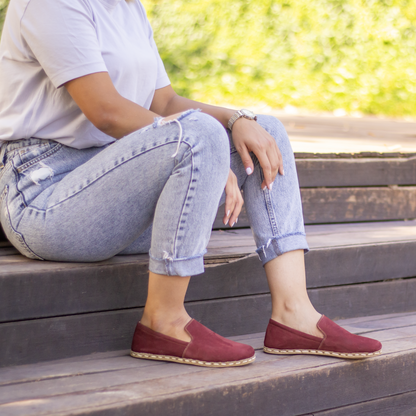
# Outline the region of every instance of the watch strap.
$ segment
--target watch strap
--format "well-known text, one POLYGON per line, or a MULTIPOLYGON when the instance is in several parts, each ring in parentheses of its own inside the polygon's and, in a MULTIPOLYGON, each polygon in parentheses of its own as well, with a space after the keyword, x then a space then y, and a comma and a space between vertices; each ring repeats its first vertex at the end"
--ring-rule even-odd
POLYGON ((228 128, 231 132, 234 124, 238 119, 242 117, 252 120, 257 120, 257 118, 255 115, 252 117, 242 112, 244 111, 241 110, 237 110, 229 120, 228 123, 228 128))

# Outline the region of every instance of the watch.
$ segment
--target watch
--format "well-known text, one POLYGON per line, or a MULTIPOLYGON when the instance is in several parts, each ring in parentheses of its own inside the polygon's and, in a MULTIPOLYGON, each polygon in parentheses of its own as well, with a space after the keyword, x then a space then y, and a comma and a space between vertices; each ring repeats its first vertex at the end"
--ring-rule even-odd
POLYGON ((229 119, 228 124, 228 128, 231 132, 232 130, 233 125, 239 118, 243 117, 252 120, 256 121, 257 120, 257 116, 251 111, 246 109, 242 109, 233 114, 233 116, 229 119))

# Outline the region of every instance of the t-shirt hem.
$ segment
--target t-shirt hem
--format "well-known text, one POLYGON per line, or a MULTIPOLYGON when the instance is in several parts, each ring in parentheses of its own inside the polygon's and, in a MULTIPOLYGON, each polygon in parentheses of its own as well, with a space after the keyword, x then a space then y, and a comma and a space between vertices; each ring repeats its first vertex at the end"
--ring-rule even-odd
POLYGON ((165 87, 171 84, 171 83, 167 75, 163 75, 157 79, 155 89, 160 89, 165 87))
POLYGON ((51 81, 56 88, 60 87, 67 82, 80 77, 91 74, 99 72, 109 72, 104 62, 93 62, 91 63, 83 64, 74 68, 65 71, 57 74, 50 78, 51 81))

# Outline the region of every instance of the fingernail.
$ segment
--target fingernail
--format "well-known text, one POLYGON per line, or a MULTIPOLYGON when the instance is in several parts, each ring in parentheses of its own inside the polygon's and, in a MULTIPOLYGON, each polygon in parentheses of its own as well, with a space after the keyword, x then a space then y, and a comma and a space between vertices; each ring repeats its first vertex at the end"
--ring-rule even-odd
POLYGON ((264 192, 267 188, 267 186, 264 186, 262 189, 264 192))
POLYGON ((227 213, 227 217, 231 216, 230 215, 230 210, 228 210, 227 213))
POLYGON ((273 185, 273 183, 271 183, 268 188, 269 188, 270 191, 272 191, 273 185))
POLYGON ((231 227, 233 227, 235 223, 234 221, 231 225, 231 227))
POLYGON ((238 221, 238 217, 235 222, 237 225, 238 221))
POLYGON ((251 167, 247 167, 246 170, 247 175, 251 175, 252 174, 252 170, 251 167))
POLYGON ((286 175, 284 173, 284 169, 282 167, 282 176, 286 175))
POLYGON ((227 225, 229 221, 229 219, 227 219, 227 222, 226 220, 225 225, 227 225))

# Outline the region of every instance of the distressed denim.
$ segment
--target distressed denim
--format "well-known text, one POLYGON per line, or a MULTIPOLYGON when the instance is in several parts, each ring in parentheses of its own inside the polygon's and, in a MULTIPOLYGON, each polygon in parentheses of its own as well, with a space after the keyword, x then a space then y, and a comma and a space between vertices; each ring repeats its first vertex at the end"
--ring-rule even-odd
POLYGON ((21 253, 30 258, 42 260, 84 262, 100 261, 114 256, 150 252, 149 269, 153 272, 166 275, 195 275, 204 272, 203 260, 218 206, 225 201, 224 189, 228 175, 230 164, 244 193, 246 207, 262 264, 288 251, 299 249, 307 250, 298 183, 293 154, 285 130, 279 121, 270 116, 259 116, 258 122, 274 136, 283 155, 285 176, 278 175, 272 191, 261 191, 262 172, 256 157, 252 155, 255 168, 253 174, 248 176, 226 130, 213 118, 203 113, 191 110, 184 113, 176 120, 165 123, 160 120, 102 148, 74 149, 50 140, 26 139, 4 144, 0 153, 0 221, 9 240, 21 253))

